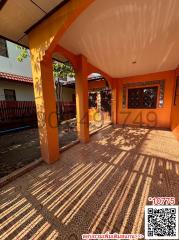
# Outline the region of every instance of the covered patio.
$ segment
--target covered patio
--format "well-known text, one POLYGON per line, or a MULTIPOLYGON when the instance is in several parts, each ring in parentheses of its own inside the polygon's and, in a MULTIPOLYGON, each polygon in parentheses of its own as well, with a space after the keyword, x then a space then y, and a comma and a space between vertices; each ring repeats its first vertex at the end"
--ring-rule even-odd
POLYGON ((42 158, 48 163, 56 162, 60 157, 57 126, 56 103, 54 88, 52 61, 53 57, 62 61, 68 61, 73 65, 76 75, 76 101, 78 138, 85 144, 89 141, 88 91, 88 77, 92 72, 100 73, 106 80, 112 91, 112 101, 111 112, 113 124, 133 125, 172 129, 178 140, 179 137, 179 99, 178 66, 179 34, 178 30, 179 20, 178 14, 179 4, 178 0, 168 1, 164 5, 162 0, 156 1, 144 1, 138 0, 130 1, 74 0, 72 1, 60 1, 58 5, 54 0, 50 5, 47 1, 31 3, 24 1, 18 4, 18 20, 14 21, 16 15, 13 10, 16 6, 15 1, 4 1, 1 10, 1 31, 3 36, 30 48, 35 98, 37 111, 42 158))
POLYGON ((120 233, 139 233, 144 234, 144 208, 146 204, 150 204, 147 197, 162 196, 171 196, 175 197, 178 205, 179 193, 179 144, 171 132, 167 131, 128 127, 124 128, 108 126, 95 135, 91 136, 91 141, 85 145, 81 143, 73 147, 61 155, 61 160, 51 165, 43 164, 7 185, 2 190, 0 195, 1 215, 1 220, 0 235, 1 239, 48 239, 73 240, 81 239, 81 235, 85 233, 119 232, 120 233))
MULTIPOLYGON (((179 1, 159 0, 109 0, 64 0, 58 5, 53 1, 34 1, 38 7, 38 11, 32 2, 22 1, 19 5, 19 21, 14 21, 14 16, 15 1, 6 1, 1 9, 2 17, 0 28, 3 36, 29 47, 31 56, 31 61, 40 140, 41 156, 45 162, 23 176, 2 188, 0 201, 2 209, 1 239, 62 239, 67 240, 81 239, 81 234, 95 232, 144 233, 144 207, 148 202, 148 197, 161 196, 172 196, 179 200, 179 71, 178 63, 179 40, 179 1), (54 89, 53 70, 52 63, 53 59, 68 61, 73 65, 76 76, 76 90, 77 130, 80 143, 60 154, 59 149, 56 102, 54 89), (90 138, 89 131, 88 94, 89 87, 88 77, 92 73, 99 73, 104 77, 112 93, 111 110, 112 124, 90 138), (41 9, 46 9, 46 13, 40 14, 41 9), (50 4, 54 3, 54 9, 50 4)), ((99 86, 104 83, 98 82, 99 86)))

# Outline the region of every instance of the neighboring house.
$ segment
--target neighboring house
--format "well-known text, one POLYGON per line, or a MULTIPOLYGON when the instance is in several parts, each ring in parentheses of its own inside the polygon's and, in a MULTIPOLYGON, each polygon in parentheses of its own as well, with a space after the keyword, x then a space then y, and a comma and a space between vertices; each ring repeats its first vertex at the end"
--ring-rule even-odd
MULTIPOLYGON (((13 43, 0 38, 0 101, 3 100, 29 101, 34 101, 34 96, 32 76, 31 68, 30 57, 28 57, 21 62, 18 62, 16 59, 19 54, 20 50, 16 48, 16 44, 13 43)), ((63 88, 63 101, 68 102, 72 102, 74 101, 75 93, 75 88, 73 87, 71 88, 67 86, 63 88)), ((70 78, 66 80, 68 80, 71 82, 70 78)), ((63 81, 59 81, 62 83, 63 85, 63 81)))
POLYGON ((31 67, 30 60, 29 58, 23 60, 25 61, 19 63, 16 59, 20 51, 16 48, 16 44, 12 43, 1 38, 0 39, 0 100, 4 100, 29 101, 34 101, 34 97, 32 79, 31 67))
MULTIPOLYGON (((16 58, 19 54, 20 49, 17 49, 16 44, 13 43, 0 38, 0 121, 1 129, 12 127, 28 123, 30 125, 29 118, 36 122, 36 115, 34 94, 31 68, 30 57, 28 57, 21 62, 18 62, 16 58)), ((63 87, 62 95, 60 100, 63 101, 63 112, 67 113, 72 111, 74 116, 76 108, 75 106, 75 87, 66 86, 68 87, 63 87)), ((63 86, 63 82, 60 84, 63 86)), ((55 82, 54 85, 55 88, 55 82)))
MULTIPOLYGON (((0 116, 1 126, 4 126, 2 122, 6 125, 5 123, 8 122, 8 126, 13 127, 13 121, 21 121, 24 117, 23 124, 26 124, 28 118, 33 117, 33 121, 36 120, 35 100, 34 97, 33 84, 31 68, 30 57, 28 57, 21 62, 17 62, 17 57, 21 51, 15 46, 17 45, 13 43, 0 38, 0 116)), ((56 89, 56 94, 58 113, 61 120, 70 118, 75 117, 76 113, 75 88, 75 79, 68 77, 66 81, 64 81, 61 79, 54 79, 54 86, 56 89)), ((100 74, 92 74, 89 77, 89 91, 91 97, 91 91, 94 92, 101 88, 103 89, 106 85, 105 81, 100 74)), ((89 97, 89 109, 93 108, 92 114, 95 109, 100 109, 96 106, 94 109, 89 97)), ((105 101, 103 105, 107 105, 105 101)), ((91 116, 91 111, 89 113, 91 116)))
POLYGON ((32 78, 30 77, 22 76, 10 73, 2 72, 0 72, 0 101, 4 100, 9 101, 34 101, 33 85, 32 78))

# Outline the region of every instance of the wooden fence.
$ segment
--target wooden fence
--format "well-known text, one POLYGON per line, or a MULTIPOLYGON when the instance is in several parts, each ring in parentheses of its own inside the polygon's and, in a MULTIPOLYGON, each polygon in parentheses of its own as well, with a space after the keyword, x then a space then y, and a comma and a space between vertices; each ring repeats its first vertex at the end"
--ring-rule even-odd
POLYGON ((36 111, 35 102, 31 101, 0 101, 0 120, 3 121, 7 121, 21 118, 25 117, 29 117, 36 116, 36 111))
POLYGON ((37 122, 36 117, 36 111, 35 102, 33 101, 0 101, 0 129, 3 129, 17 127, 24 125, 36 125, 37 122))
POLYGON ((60 108, 60 112, 65 113, 65 114, 68 113, 76 113, 76 103, 67 101, 63 102, 60 102, 59 104, 60 108))
MULTIPOLYGON (((35 102, 33 101, 0 101, 0 129, 3 129, 17 127, 24 125, 36 126, 37 125, 36 112, 35 102)), ((62 115, 65 119, 68 119, 75 116, 76 114, 76 104, 72 102, 65 102, 61 103, 60 101, 59 105, 60 115, 60 119, 62 115)))

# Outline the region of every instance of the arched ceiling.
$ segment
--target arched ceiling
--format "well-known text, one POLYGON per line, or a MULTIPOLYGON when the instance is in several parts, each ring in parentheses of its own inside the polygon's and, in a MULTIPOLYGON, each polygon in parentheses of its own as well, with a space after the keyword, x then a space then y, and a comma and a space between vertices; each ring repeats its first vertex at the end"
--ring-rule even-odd
POLYGON ((75 54, 82 54, 86 56, 88 61, 113 77, 122 77, 131 76, 174 69, 179 63, 179 0, 96 0, 78 17, 65 33, 59 42, 60 45, 75 54))

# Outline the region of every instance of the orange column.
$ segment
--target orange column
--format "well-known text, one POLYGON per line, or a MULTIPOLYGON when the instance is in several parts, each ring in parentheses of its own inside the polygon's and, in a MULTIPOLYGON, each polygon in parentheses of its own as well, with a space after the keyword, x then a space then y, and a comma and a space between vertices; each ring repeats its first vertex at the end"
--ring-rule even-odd
POLYGON ((88 81, 87 77, 88 75, 88 71, 87 67, 88 67, 86 58, 85 57, 80 55, 79 58, 78 68, 76 72, 76 107, 77 117, 76 115, 77 123, 77 130, 80 141, 85 143, 89 141, 89 124, 88 105, 88 81))
POLYGON ((112 119, 111 119, 113 124, 117 124, 117 84, 116 79, 112 79, 111 88, 112 88, 111 90, 112 94, 111 105, 111 111, 112 119))
POLYGON ((59 159, 59 153, 58 130, 57 121, 56 106, 56 102, 54 85, 53 74, 52 60, 50 57, 40 62, 34 61, 34 57, 31 58, 32 68, 33 79, 34 87, 34 91, 36 106, 38 122, 41 152, 43 160, 47 162, 47 163, 51 163, 59 159))

